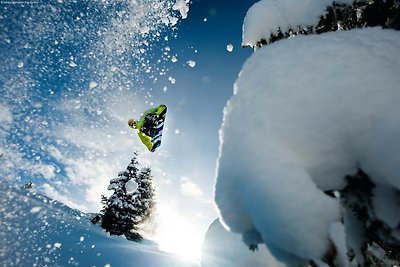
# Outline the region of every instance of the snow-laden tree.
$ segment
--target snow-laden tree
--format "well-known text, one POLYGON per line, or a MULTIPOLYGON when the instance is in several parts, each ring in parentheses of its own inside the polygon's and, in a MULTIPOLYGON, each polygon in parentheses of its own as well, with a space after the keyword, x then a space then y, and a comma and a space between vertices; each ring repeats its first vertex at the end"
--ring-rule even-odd
POLYGON ((223 224, 232 231, 241 234, 244 243, 253 248, 258 244, 264 243, 275 257, 289 266, 308 265, 323 266, 392 266, 400 263, 400 123, 400 112, 398 108, 400 101, 400 34, 399 30, 400 2, 389 0, 354 1, 350 0, 262 0, 249 9, 243 25, 243 45, 257 48, 244 65, 235 83, 233 95, 225 107, 223 123, 220 132, 220 149, 215 190, 215 199, 223 224))
POLYGON ((339 0, 335 1, 327 0, 305 0, 294 3, 290 0, 266 0, 258 2, 251 7, 245 19, 243 35, 243 46, 258 47, 298 35, 303 35, 318 34, 333 31, 369 27, 380 26, 393 29, 400 30, 400 0, 339 0))
POLYGON ((151 168, 144 168, 139 171, 137 158, 138 154, 136 152, 130 163, 125 171, 119 173, 117 178, 111 180, 108 189, 114 191, 110 198, 102 197, 103 208, 99 217, 101 221, 101 226, 112 235, 124 235, 127 239, 135 241, 142 239, 141 230, 145 223, 151 219, 155 206, 155 195, 152 183, 151 168))

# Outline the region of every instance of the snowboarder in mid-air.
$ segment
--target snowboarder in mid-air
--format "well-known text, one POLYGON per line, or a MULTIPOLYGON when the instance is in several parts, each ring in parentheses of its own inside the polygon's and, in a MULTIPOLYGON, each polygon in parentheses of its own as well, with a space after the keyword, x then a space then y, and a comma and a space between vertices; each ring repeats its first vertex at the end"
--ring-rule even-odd
POLYGON ((147 147, 150 152, 154 152, 161 144, 162 133, 166 115, 167 110, 166 106, 162 104, 155 108, 150 109, 144 112, 138 121, 129 118, 128 123, 129 127, 138 131, 138 135, 142 142, 147 147))

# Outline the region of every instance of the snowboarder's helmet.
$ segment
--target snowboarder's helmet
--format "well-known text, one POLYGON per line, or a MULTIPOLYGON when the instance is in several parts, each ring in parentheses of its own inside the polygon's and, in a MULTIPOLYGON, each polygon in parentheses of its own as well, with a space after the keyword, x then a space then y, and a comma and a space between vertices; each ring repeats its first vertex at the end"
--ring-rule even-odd
POLYGON ((136 121, 133 119, 129 119, 128 121, 128 125, 132 127, 136 126, 136 121))

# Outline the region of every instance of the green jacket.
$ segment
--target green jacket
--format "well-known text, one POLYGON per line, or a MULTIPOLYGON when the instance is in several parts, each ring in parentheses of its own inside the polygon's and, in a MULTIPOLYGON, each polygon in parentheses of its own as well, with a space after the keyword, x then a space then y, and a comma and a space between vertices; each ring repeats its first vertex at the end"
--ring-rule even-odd
POLYGON ((144 112, 140 118, 136 123, 135 127, 129 126, 133 129, 138 130, 138 135, 143 144, 147 147, 149 151, 154 152, 156 148, 160 146, 161 142, 161 138, 163 126, 167 109, 167 107, 163 104, 156 107, 148 110, 144 112))

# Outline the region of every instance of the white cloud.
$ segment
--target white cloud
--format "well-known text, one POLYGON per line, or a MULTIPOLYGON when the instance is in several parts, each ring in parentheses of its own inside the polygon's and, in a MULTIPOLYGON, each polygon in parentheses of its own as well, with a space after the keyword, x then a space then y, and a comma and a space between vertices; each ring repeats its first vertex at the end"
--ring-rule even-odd
POLYGON ((32 171, 37 173, 39 174, 46 179, 50 179, 55 177, 55 167, 52 165, 41 164, 37 164, 32 166, 32 171))
POLYGON ((12 114, 8 107, 9 106, 3 105, 5 104, 0 104, 0 122, 4 123, 4 122, 8 123, 12 123, 13 119, 12 114))
POLYGON ((57 191, 50 185, 46 183, 42 185, 41 188, 46 195, 47 196, 53 199, 61 202, 72 208, 77 209, 83 211, 85 210, 85 207, 72 201, 66 196, 57 191))
POLYGON ((97 160, 89 159, 76 159, 70 158, 66 159, 64 163, 67 164, 66 170, 67 176, 69 180, 72 184, 79 185, 91 185, 101 182, 99 181, 109 180, 115 173, 111 159, 95 159, 97 160))
POLYGON ((190 197, 202 197, 203 195, 203 193, 199 186, 195 183, 191 181, 184 177, 182 178, 182 182, 180 186, 180 190, 183 195, 190 197))
POLYGON ((2 174, 7 178, 11 179, 15 179, 17 172, 16 170, 27 173, 26 177, 35 177, 39 176, 49 180, 55 177, 56 173, 56 166, 49 164, 45 164, 38 162, 33 162, 25 158, 23 153, 14 148, 4 148, 0 143, 0 153, 3 153, 2 159, 0 162, 0 167, 2 170, 2 174))
POLYGON ((117 173, 125 168, 129 160, 128 156, 125 161, 120 159, 114 154, 112 155, 116 157, 111 156, 97 159, 83 158, 66 158, 63 162, 67 167, 65 168, 67 176, 67 179, 70 183, 68 187, 69 191, 73 192, 78 185, 79 189, 79 193, 75 192, 71 195, 76 201, 80 201, 85 208, 83 210, 98 211, 100 204, 100 195, 108 195, 107 187, 109 180, 117 176, 117 173))
MULTIPOLYGON (((139 161, 142 166, 151 166, 154 174, 158 170, 162 170, 158 161, 154 162, 153 157, 160 158, 160 153, 149 153, 137 136, 136 132, 128 128, 126 121, 132 117, 138 118, 146 108, 139 97, 130 97, 126 95, 114 96, 101 107, 101 114, 95 111, 102 124, 97 120, 92 120, 87 117, 84 108, 74 109, 74 101, 69 99, 59 103, 56 108, 62 113, 68 114, 70 120, 62 127, 55 128, 52 132, 58 141, 56 145, 49 145, 46 150, 64 167, 67 181, 66 190, 70 192, 69 197, 84 206, 84 210, 98 211, 100 207, 100 195, 108 195, 107 187, 110 179, 116 177, 119 172, 125 169, 135 151, 139 152, 139 161)), ((79 101, 83 108, 84 101, 79 101)))
POLYGON ((47 150, 50 154, 53 157, 57 160, 60 161, 63 157, 61 151, 54 146, 53 145, 49 145, 51 146, 48 146, 47 150))

